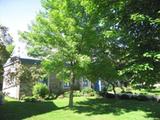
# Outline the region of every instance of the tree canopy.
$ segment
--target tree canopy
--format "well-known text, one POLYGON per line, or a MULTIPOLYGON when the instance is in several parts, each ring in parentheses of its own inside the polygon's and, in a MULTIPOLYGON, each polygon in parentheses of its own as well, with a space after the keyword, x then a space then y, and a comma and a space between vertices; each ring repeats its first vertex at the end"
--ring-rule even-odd
POLYGON ((3 76, 3 65, 9 57, 9 56, 11 53, 13 49, 13 46, 9 45, 13 42, 12 38, 7 31, 9 29, 7 27, 0 25, 0 80, 1 82, 3 78, 2 74, 3 76))
POLYGON ((22 33, 22 37, 27 40, 31 47, 30 51, 33 55, 41 57, 44 60, 43 65, 49 73, 54 71, 59 79, 70 81, 71 89, 69 106, 73 107, 73 86, 75 81, 84 76, 92 80, 93 79, 113 80, 125 77, 129 80, 131 79, 135 82, 140 83, 145 83, 147 86, 158 82, 160 73, 159 68, 160 63, 159 60, 160 43, 159 42, 160 36, 159 32, 160 28, 159 7, 160 2, 157 0, 148 0, 146 1, 140 0, 68 0, 43 0, 42 2, 43 10, 37 15, 36 20, 30 27, 30 31, 22 33))

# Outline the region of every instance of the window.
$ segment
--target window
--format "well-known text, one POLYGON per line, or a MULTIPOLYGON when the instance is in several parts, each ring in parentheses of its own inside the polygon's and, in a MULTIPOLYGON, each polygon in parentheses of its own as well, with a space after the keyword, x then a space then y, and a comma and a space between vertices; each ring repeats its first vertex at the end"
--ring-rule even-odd
POLYGON ((87 87, 88 85, 88 80, 83 80, 83 87, 87 87))
POLYGON ((64 88, 68 88, 70 86, 69 82, 65 82, 64 84, 64 88))

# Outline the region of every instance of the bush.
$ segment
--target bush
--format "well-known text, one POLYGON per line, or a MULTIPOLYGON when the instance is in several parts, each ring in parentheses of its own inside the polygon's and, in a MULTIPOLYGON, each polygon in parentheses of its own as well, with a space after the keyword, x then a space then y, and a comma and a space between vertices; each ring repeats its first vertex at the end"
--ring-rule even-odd
POLYGON ((46 96, 49 94, 49 90, 47 86, 46 85, 42 83, 40 83, 36 84, 33 88, 33 91, 32 92, 34 96, 42 98, 46 98, 44 97, 46 96))
POLYGON ((73 95, 74 93, 74 97, 78 97, 82 96, 82 93, 79 91, 74 91, 73 95))
POLYGON ((150 95, 147 96, 148 100, 156 102, 158 100, 154 97, 156 96, 150 95))
POLYGON ((115 98, 116 96, 114 94, 110 93, 106 93, 105 96, 107 98, 115 98))
POLYGON ((129 93, 127 94, 123 93, 124 94, 120 94, 118 97, 123 100, 127 99, 131 99, 133 95, 129 93))
POLYGON ((122 91, 121 93, 129 94, 133 94, 133 92, 129 91, 122 91))
MULTIPOLYGON (((73 92, 74 97, 88 96, 95 96, 96 94, 96 93, 93 89, 89 88, 84 88, 84 90, 83 88, 81 92, 78 90, 73 92)), ((70 93, 70 91, 65 91, 67 92, 64 92, 63 96, 64 94, 64 97, 69 97, 70 93)))
POLYGON ((137 100, 141 101, 145 101, 149 100, 147 96, 142 94, 141 94, 137 96, 137 100))
POLYGON ((97 93, 99 94, 99 96, 105 97, 105 93, 107 92, 101 91, 97 93))
POLYGON ((56 95, 52 94, 48 94, 50 95, 46 95, 44 99, 47 100, 52 100, 56 98, 56 95))
POLYGON ((153 96, 152 100, 156 102, 159 102, 160 100, 160 96, 153 96))
POLYGON ((84 95, 91 96, 95 96, 96 94, 96 92, 91 88, 87 87, 83 89, 82 90, 82 94, 84 95))
POLYGON ((0 105, 4 103, 4 95, 1 91, 0 94, 0 105))
POLYGON ((35 98, 37 97, 32 96, 26 96, 22 98, 21 99, 25 102, 36 102, 39 101, 35 98))
MULTIPOLYGON (((84 95, 79 91, 78 90, 73 92, 74 97, 79 97, 84 95)), ((68 92, 64 92, 64 97, 69 97, 70 91, 66 91, 68 92)))

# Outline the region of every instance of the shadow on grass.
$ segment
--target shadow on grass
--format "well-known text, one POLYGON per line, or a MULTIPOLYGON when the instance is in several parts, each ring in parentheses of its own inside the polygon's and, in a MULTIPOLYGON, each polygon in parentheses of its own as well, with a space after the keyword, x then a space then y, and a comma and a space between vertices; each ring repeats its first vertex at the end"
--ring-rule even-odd
POLYGON ((146 118, 160 119, 160 104, 152 102, 143 102, 132 100, 122 100, 110 99, 99 98, 95 99, 89 99, 86 101, 78 102, 74 108, 74 111, 77 113, 86 113, 86 115, 90 116, 90 115, 107 114, 111 113, 118 116, 119 115, 121 115, 125 113, 135 111, 139 111, 137 110, 143 111, 147 114, 146 118))
POLYGON ((59 108, 52 102, 34 102, 36 103, 30 102, 24 102, 14 101, 10 101, 4 104, 5 105, 0 106, 0 120, 20 120, 36 115, 42 114, 53 111, 54 110, 62 109, 64 108, 59 108))
POLYGON ((160 93, 160 90, 148 90, 148 92, 153 93, 160 93))

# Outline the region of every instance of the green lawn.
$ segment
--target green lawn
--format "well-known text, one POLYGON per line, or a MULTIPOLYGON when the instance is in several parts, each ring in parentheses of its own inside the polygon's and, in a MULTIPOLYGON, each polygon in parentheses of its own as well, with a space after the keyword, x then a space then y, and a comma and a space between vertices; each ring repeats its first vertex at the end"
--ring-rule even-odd
POLYGON ((148 95, 160 95, 160 88, 157 88, 153 89, 139 89, 141 90, 135 89, 132 91, 135 93, 142 93, 148 95))
POLYGON ((90 98, 79 97, 75 98, 75 100, 76 104, 73 110, 69 110, 67 106, 68 102, 68 98, 53 100, 55 101, 51 101, 32 103, 26 103, 13 100, 8 100, 4 105, 0 106, 0 120, 23 120, 21 119, 30 120, 155 120, 153 119, 159 120, 160 118, 160 104, 152 102, 144 102, 128 100, 118 100, 110 99, 94 98, 90 98))
MULTIPOLYGON (((145 89, 141 88, 142 89, 137 89, 130 87, 126 88, 125 87, 125 91, 134 93, 135 94, 142 94, 151 95, 155 95, 160 96, 160 88, 149 89, 145 89)), ((121 93, 122 91, 122 89, 120 87, 116 87, 115 89, 117 93, 121 93)), ((108 91, 113 93, 112 89, 108 89, 110 90, 108 91)))

